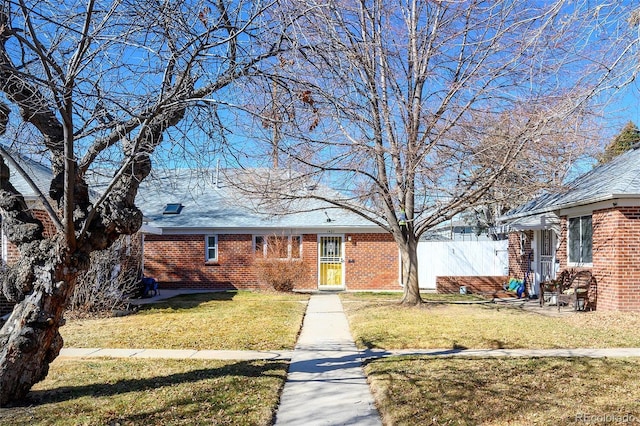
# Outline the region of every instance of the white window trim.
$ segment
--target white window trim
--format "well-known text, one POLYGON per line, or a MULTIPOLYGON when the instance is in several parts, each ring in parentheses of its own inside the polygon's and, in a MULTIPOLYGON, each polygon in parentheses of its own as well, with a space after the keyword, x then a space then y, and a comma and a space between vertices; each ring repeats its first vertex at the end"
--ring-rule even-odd
POLYGON ((566 230, 567 228, 567 241, 566 245, 567 257, 567 267, 593 267, 593 213, 585 213, 583 214, 578 214, 574 216, 567 217, 566 230), (571 219, 577 219, 583 217, 591 217, 592 221, 592 239, 591 243, 592 247, 592 262, 572 262, 570 259, 570 243, 571 239, 569 223, 571 219))
POLYGON ((260 237, 263 241, 262 252, 262 257, 266 258, 267 254, 268 238, 273 236, 278 237, 287 237, 287 257, 279 258, 277 259, 282 260, 301 260, 303 257, 303 236, 300 234, 287 235, 267 234, 253 234, 252 237, 252 243, 253 253, 257 253, 258 249, 256 241, 256 238, 260 237), (292 257, 292 242, 294 237, 298 237, 300 242, 299 251, 299 257, 292 257))
POLYGON ((205 235, 205 251, 204 255, 205 259, 205 262, 217 262, 219 257, 218 235, 216 234, 207 234, 209 235, 205 235), (209 244, 209 240, 212 236, 214 238, 215 246, 215 258, 209 258, 209 251, 212 247, 209 244))

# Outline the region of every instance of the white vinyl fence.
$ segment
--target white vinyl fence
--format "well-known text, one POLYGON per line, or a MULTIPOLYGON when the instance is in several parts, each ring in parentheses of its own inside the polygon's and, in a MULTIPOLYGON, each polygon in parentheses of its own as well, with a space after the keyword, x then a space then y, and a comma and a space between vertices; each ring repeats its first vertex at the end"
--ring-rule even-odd
POLYGON ((436 276, 499 276, 508 274, 508 240, 500 241, 421 241, 418 245, 419 285, 421 289, 436 290, 436 276))

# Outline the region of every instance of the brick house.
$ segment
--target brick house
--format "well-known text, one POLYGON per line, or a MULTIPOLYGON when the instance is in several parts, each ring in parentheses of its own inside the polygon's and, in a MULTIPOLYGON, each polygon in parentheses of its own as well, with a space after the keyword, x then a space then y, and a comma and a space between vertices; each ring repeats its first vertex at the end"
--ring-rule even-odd
POLYGON ((318 195, 330 197, 330 190, 319 185, 300 184, 297 195, 309 198, 284 201, 267 196, 271 193, 270 185, 275 185, 274 171, 256 170, 249 172, 260 185, 253 185, 255 192, 239 190, 238 180, 246 179, 246 172, 237 171, 183 170, 167 172, 161 177, 158 170, 141 185, 137 201, 145 216, 143 252, 145 275, 156 278, 162 288, 232 289, 254 289, 266 286, 254 267, 254 261, 268 255, 271 247, 280 246, 278 257, 306 264, 306 275, 296 290, 400 290, 398 249, 391 235, 376 225, 351 212, 313 198, 318 195))
POLYGON ((567 269, 579 270, 586 269, 591 271, 597 282, 597 309, 613 311, 640 311, 640 264, 637 259, 640 248, 640 146, 636 145, 633 149, 577 178, 562 192, 546 194, 507 213, 502 219, 510 233, 509 254, 510 276, 522 277, 529 270, 531 293, 539 294, 539 283, 547 279, 554 278, 561 271, 567 269))

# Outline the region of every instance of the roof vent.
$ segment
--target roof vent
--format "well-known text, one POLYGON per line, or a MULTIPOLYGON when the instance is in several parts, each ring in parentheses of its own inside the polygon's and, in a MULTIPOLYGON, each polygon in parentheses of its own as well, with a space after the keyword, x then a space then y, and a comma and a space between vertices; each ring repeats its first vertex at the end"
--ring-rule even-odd
POLYGON ((184 206, 180 203, 170 203, 165 206, 163 213, 164 214, 180 214, 181 211, 183 207, 184 206))

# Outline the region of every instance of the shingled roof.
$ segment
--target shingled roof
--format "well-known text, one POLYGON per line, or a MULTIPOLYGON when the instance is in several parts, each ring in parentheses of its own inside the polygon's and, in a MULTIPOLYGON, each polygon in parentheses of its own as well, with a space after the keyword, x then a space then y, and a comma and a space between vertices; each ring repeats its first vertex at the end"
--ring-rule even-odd
POLYGON ((504 221, 551 212, 574 207, 592 204, 604 201, 626 198, 640 198, 640 144, 636 144, 632 149, 620 155, 609 162, 597 166, 590 171, 580 176, 568 185, 563 191, 545 194, 529 202, 510 211, 500 219, 504 221))
MULTIPOLYGON (((9 153, 13 159, 23 170, 30 178, 38 189, 46 196, 48 195, 51 182, 53 176, 50 168, 15 152, 5 148, 9 153)), ((21 173, 9 162, 5 161, 10 171, 10 183, 27 199, 33 199, 38 197, 38 195, 25 179, 21 173)))
POLYGON ((336 207, 325 201, 314 199, 315 195, 329 198, 336 193, 327 187, 313 183, 305 183, 302 179, 295 182, 297 194, 301 198, 285 200, 270 196, 270 189, 275 189, 272 185, 291 185, 291 179, 278 179, 277 174, 288 172, 263 169, 244 170, 226 169, 220 172, 208 169, 156 170, 141 184, 136 201, 149 226, 165 230, 210 229, 242 230, 279 229, 317 230, 317 232, 342 231, 380 232, 381 228, 351 211, 336 207), (167 205, 174 205, 173 213, 166 212, 167 205), (253 191, 247 190, 251 184, 253 191))

